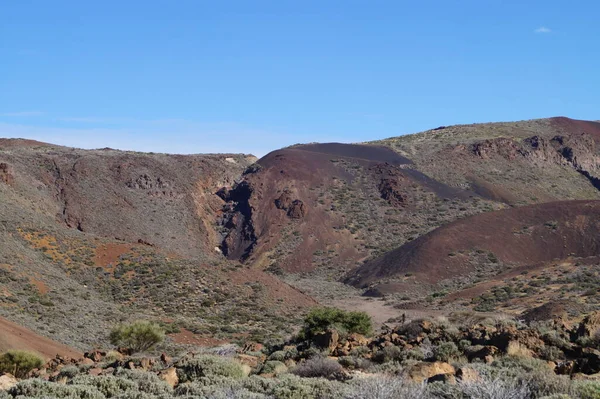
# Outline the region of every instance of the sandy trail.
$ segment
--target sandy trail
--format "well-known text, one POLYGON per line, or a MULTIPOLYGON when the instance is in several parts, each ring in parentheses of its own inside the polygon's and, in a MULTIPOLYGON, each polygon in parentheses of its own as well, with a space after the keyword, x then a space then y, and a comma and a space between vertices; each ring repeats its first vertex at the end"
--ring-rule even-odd
POLYGON ((62 356, 67 356, 73 358, 81 358, 82 354, 74 349, 45 337, 39 335, 26 328, 0 317, 0 352, 12 349, 30 350, 38 353, 47 359, 53 358, 58 354, 62 356))

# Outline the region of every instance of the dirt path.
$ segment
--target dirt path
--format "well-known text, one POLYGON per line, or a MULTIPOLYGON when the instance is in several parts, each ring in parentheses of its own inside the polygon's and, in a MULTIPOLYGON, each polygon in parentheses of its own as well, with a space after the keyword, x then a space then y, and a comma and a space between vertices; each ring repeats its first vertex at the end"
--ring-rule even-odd
POLYGON ((12 349, 30 350, 38 353, 48 359, 53 358, 58 354, 62 356, 67 356, 73 358, 81 358, 82 354, 74 349, 45 337, 39 335, 25 328, 0 317, 0 352, 12 349))
POLYGON ((361 297, 357 297, 353 298, 346 298, 342 300, 332 301, 331 305, 349 311, 364 311, 370 315, 377 329, 389 320, 391 318, 396 318, 404 314, 405 314, 408 319, 413 319, 425 317, 433 317, 442 315, 442 312, 433 310, 416 310, 396 309, 391 306, 386 306, 384 301, 377 299, 361 297))

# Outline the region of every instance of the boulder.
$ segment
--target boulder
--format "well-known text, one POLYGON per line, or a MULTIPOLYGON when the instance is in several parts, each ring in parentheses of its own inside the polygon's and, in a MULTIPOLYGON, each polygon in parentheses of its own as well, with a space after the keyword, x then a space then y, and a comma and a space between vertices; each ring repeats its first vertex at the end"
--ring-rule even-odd
POLYGON ((170 356, 168 356, 164 353, 162 353, 160 357, 160 360, 163 364, 168 365, 166 364, 171 364, 173 360, 170 356))
POLYGON ((469 361, 471 361, 474 359, 478 359, 483 360, 487 357, 492 357, 500 352, 500 351, 497 347, 488 345, 486 346, 479 345, 477 346, 473 346, 464 351, 469 361))
POLYGON ((289 209, 287 213, 288 217, 292 218, 293 219, 298 219, 303 218, 306 214, 306 208, 304 204, 301 200, 294 200, 289 208, 289 209))
POLYGON ((104 369, 100 368, 96 367, 97 368, 92 368, 88 370, 88 374, 92 376, 98 376, 102 374, 103 370, 104 369))
POLYGON ((313 342, 316 346, 324 349, 328 349, 330 353, 334 351, 338 344, 339 340, 339 333, 334 329, 329 329, 324 332, 316 334, 313 338, 313 342))
POLYGON ((89 359, 96 363, 101 361, 106 355, 106 352, 103 352, 98 350, 94 350, 89 352, 84 353, 84 358, 89 359))
POLYGON ((84 358, 78 363, 81 365, 93 365, 95 364, 94 360, 93 360, 89 358, 84 358))
POLYGON ((586 316, 583 320, 579 325, 576 333, 578 337, 593 337, 597 335, 600 331, 600 311, 596 311, 586 316))
POLYGON ((421 383, 439 375, 445 375, 447 374, 454 375, 456 369, 451 365, 444 362, 420 362, 411 367, 408 372, 408 375, 411 380, 418 383, 421 383))
POLYGON ((159 378, 166 382, 166 383, 172 387, 176 387, 179 382, 179 380, 177 374, 177 369, 174 367, 170 367, 170 368, 163 370, 159 373, 159 378))
POLYGON ((252 368, 255 368, 259 366, 260 360, 258 357, 245 354, 239 354, 235 357, 242 365, 246 365, 252 368))
POLYGON ((4 374, 0 376, 0 391, 7 391, 18 383, 18 381, 13 375, 9 374, 4 374))

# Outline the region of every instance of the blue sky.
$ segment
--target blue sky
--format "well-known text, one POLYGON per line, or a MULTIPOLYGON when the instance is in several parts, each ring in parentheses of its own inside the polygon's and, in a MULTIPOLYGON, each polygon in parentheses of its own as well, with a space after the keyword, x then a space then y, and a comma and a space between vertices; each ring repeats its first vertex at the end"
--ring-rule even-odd
POLYGON ((0 136, 33 138, 49 142, 86 148, 108 147, 146 151, 187 153, 210 152, 243 152, 261 155, 276 148, 300 142, 325 141, 355 142, 395 136, 448 124, 518 120, 562 115, 582 119, 599 119, 600 57, 600 2, 547 0, 327 1, 219 1, 153 0, 55 1, 4 0, 0 2, 0 136))

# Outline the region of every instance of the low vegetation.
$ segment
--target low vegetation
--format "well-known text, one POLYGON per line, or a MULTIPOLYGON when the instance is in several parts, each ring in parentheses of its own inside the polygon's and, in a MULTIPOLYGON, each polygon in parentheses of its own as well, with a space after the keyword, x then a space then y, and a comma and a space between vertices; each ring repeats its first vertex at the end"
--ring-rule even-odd
POLYGON ((136 321, 135 323, 120 325, 114 328, 110 334, 110 340, 113 345, 124 347, 128 349, 133 353, 146 351, 164 340, 165 336, 164 330, 157 324, 147 321, 136 321))
POLYGON ((23 378, 33 369, 41 367, 44 361, 38 354, 32 352, 19 350, 11 350, 4 353, 0 354, 0 373, 9 373, 19 378, 23 378))

